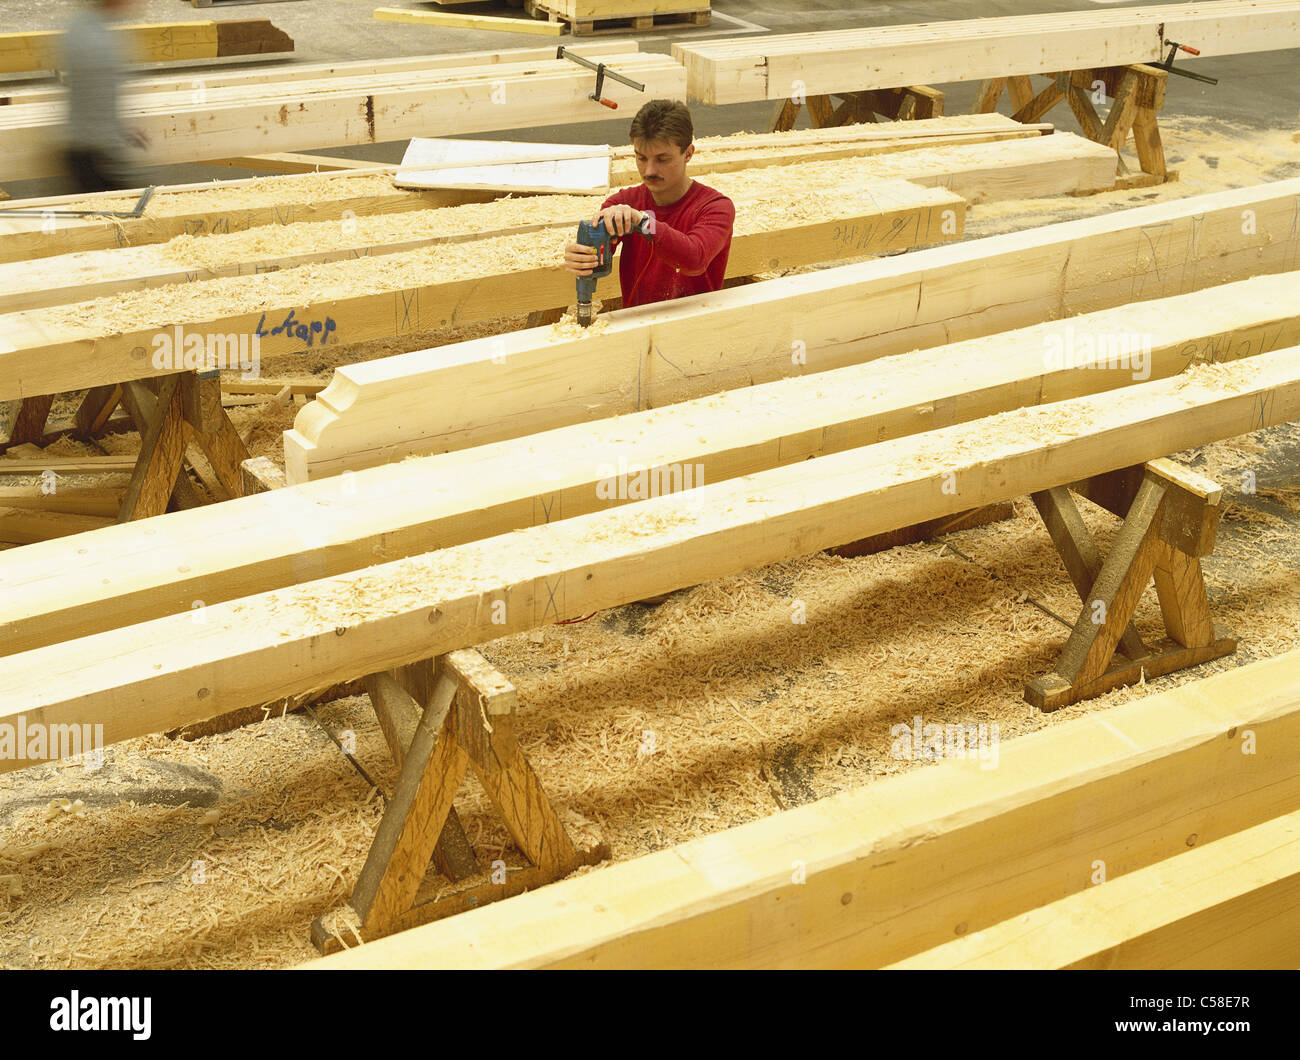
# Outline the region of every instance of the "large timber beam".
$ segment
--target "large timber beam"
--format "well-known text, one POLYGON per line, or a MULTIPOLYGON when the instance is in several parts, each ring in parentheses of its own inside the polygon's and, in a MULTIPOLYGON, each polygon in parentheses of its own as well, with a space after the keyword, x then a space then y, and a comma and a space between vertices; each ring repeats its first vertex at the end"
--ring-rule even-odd
POLYGON ((582 361, 588 338, 541 343, 527 331, 338 368, 330 385, 300 413, 286 440, 286 463, 291 483, 447 445, 469 445, 611 414, 656 407, 752 383, 829 369, 1141 300, 1171 296, 1254 275, 1300 269, 1300 179, 1253 189, 1216 193, 784 279, 613 314, 600 340, 602 371, 577 378, 563 367, 582 361), (493 414, 480 416, 481 404, 421 401, 427 393, 493 394, 493 414))
POLYGON ((1300 47, 1300 3, 1283 0, 1238 0, 1105 11, 1054 13, 780 35, 752 36, 673 44, 672 54, 687 66, 689 98, 712 105, 938 83, 989 79, 1162 61, 1169 41, 1192 45, 1205 57, 1300 47))
MULTIPOLYGON (((499 197, 495 192, 447 189, 416 191, 394 187, 390 178, 396 166, 380 166, 365 174, 334 174, 169 186, 155 189, 140 217, 69 217, 57 211, 97 209, 121 214, 133 210, 143 190, 21 200, 7 209, 32 214, 18 217, 0 210, 0 262, 22 262, 69 253, 161 243, 180 235, 221 235, 261 226, 356 218, 483 202, 499 197)), ((909 152, 944 145, 967 145, 1038 137, 1051 126, 1025 126, 995 113, 912 122, 904 129, 865 127, 761 136, 700 138, 689 170, 693 176, 809 161, 909 152)), ((616 147, 610 180, 615 186, 639 181, 630 147, 616 147)), ((1086 190, 1086 171, 1078 172, 1074 190, 1086 190)), ((877 176, 901 176, 902 170, 882 167, 877 176)), ((1042 193, 1051 194, 1062 189, 1059 185, 1042 193)))
MULTIPOLYGON (((378 78, 407 73, 422 73, 435 69, 544 60, 555 57, 555 47, 550 47, 430 55, 374 60, 370 59, 329 63, 276 64, 259 69, 205 70, 178 77, 174 74, 135 78, 122 87, 127 94, 195 91, 233 87, 269 86, 266 91, 276 92, 282 84, 305 80, 320 81, 362 76, 378 78)), ((63 89, 42 85, 38 87, 13 89, 0 98, 0 106, 59 101, 63 96, 63 89)), ((583 43, 580 53, 585 57, 635 53, 640 48, 636 40, 603 40, 583 43)))
MULTIPOLYGON (((19 397, 67 391, 162 374, 167 370, 154 363, 157 336, 183 332, 259 338, 262 359, 317 346, 415 334, 455 324, 565 306, 574 300, 573 277, 559 265, 573 229, 566 227, 476 241, 451 253, 423 249, 371 259, 348 259, 315 266, 305 285, 292 273, 227 278, 169 287, 95 304, 50 307, 0 317, 0 397, 19 397)), ((884 180, 860 191, 851 204, 838 197, 825 201, 826 221, 810 223, 757 213, 737 219, 726 275, 747 276, 766 269, 841 260, 960 238, 966 203, 949 191, 884 180)), ((618 280, 611 274, 598 285, 597 296, 616 297, 618 280)))
MULTIPOLYGON (((294 41, 266 19, 210 20, 124 26, 114 31, 127 40, 128 58, 134 62, 166 62, 294 51, 294 41)), ((0 74, 55 69, 61 66, 62 31, 0 33, 0 74)))
MULTIPOLYGON (((1294 347, 1201 372, 990 417, 647 500, 639 504, 560 521, 204 608, 204 622, 179 614, 10 656, 0 674, 0 725, 101 724, 105 743, 166 730, 313 687, 369 674, 881 532, 996 502, 1300 417, 1300 350, 1294 347)), ((493 498, 471 495, 478 477, 472 471, 459 479, 427 476, 428 489, 452 492, 469 508, 490 506, 493 498)), ((34 765, 24 746, 0 770, 34 765)), ((560 473, 543 461, 534 474, 560 473)))
MULTIPOLYGON (((419 484, 429 478, 424 466, 396 463, 171 516, 161 539, 151 524, 98 536, 93 546, 30 549, 0 557, 0 654, 12 654, 189 609, 195 600, 214 603, 365 567, 378 555, 392 559, 628 503, 639 494, 600 486, 626 463, 633 484, 640 468, 694 468, 706 484, 1021 407, 1118 388, 1140 377, 1167 378, 1196 360, 1229 360, 1300 343, 1300 313, 1293 296, 1300 273, 1290 273, 1073 319, 743 389, 645 412, 533 434, 524 441, 562 471, 559 477, 520 475, 520 442, 504 440, 438 459, 439 476, 474 475, 479 486, 494 483, 491 507, 446 493, 433 500, 419 484), (1076 362, 1075 355, 1097 350, 1104 359, 1115 336, 1129 336, 1142 351, 1138 364, 1076 362)), ((525 431, 529 427, 492 398, 480 412, 486 424, 499 417, 525 431)), ((425 451, 462 450, 472 436, 430 440, 425 451)), ((585 351, 586 363, 608 362, 597 341, 585 351)), ((374 451, 356 451, 357 468, 374 461, 374 451)), ((1116 506, 1127 512, 1130 496, 1116 506)))
MULTIPOLYGON (((1091 887, 895 963, 891 968, 908 969, 1293 969, 1300 963, 1300 812, 1292 812, 1211 842, 1199 832, 1187 837, 1192 849, 1091 887)), ((1208 680, 1195 686, 1200 694, 1215 694, 1208 680)), ((1295 673, 1293 689, 1300 689, 1300 673, 1295 673)))
MULTIPOLYGON (((650 411, 532 434, 525 443, 559 474, 520 474, 520 443, 512 438, 415 464, 395 463, 168 516, 164 535, 152 523, 103 532, 88 540, 0 555, 0 656, 186 611, 199 599, 207 605, 362 568, 379 556, 389 560, 625 504, 644 496, 650 469, 692 468, 692 484, 712 483, 1026 406, 1097 393, 1133 383, 1135 377, 1168 378, 1196 360, 1226 361, 1300 343, 1300 310, 1293 297, 1300 275, 1293 273, 1106 312, 721 394, 650 411), (1140 364, 1077 362, 1074 354, 1100 350, 1127 334, 1143 351, 1140 364), (427 491, 435 470, 438 479, 469 477, 494 500, 427 491)), ((490 403, 480 411, 486 423, 503 414, 499 404, 490 403)), ((457 449, 466 438, 442 438, 436 449, 457 449)), ((1133 499, 1115 505, 1123 515, 1133 499)))
MULTIPOLYGON (((310 229, 309 249, 277 253, 266 248, 265 233, 213 235, 197 250, 188 239, 173 245, 133 247, 60 256, 37 261, 0 264, 0 314, 98 298, 118 293, 231 275, 252 275, 311 263, 395 253, 446 243, 517 234, 547 227, 575 227, 599 205, 587 196, 538 195, 519 202, 478 204, 423 211, 416 217, 357 219, 350 225, 323 224, 310 229)), ((735 201, 742 233, 749 210, 769 210, 772 186, 816 186, 818 202, 838 195, 845 211, 879 180, 901 179, 923 186, 941 187, 970 202, 1079 193, 1114 186, 1114 156, 1111 150, 1073 135, 1063 134, 1010 144, 994 143, 902 152, 878 158, 835 159, 833 174, 823 165, 802 161, 755 175, 746 171, 718 173, 709 184, 735 201)))
MULTIPOLYGON (((1044 948, 1076 933, 1076 924, 1031 912, 1052 901, 1073 909, 1129 879, 1154 879, 1146 867, 1182 861, 1190 844, 1239 848, 1259 825, 1300 805, 1300 777, 1292 767, 1300 746, 1300 654, 1292 652, 1001 743, 986 731, 979 757, 953 759, 557 884, 310 963, 312 968, 871 968, 898 960, 962 936, 1026 914, 1044 948), (1099 872, 1112 881, 1093 888, 1099 872)), ((1281 911, 1274 901, 1271 920, 1244 919, 1232 927, 1258 940, 1281 911)), ((1147 906, 1165 902, 1168 890, 1147 893, 1147 906)), ((1239 884, 1244 866, 1219 866, 1239 884)), ((1032 949, 1020 967, 1041 967, 1032 949)), ((1287 966, 1296 962, 1293 929, 1287 966)))
MULTIPOLYGON (((130 121, 150 137, 148 163, 158 165, 234 156, 397 141, 416 136, 449 135, 600 120, 608 113, 591 98, 592 74, 578 65, 554 58, 543 61, 436 70, 386 81, 368 77, 295 82, 272 94, 263 86, 211 89, 198 100, 193 90, 131 98, 130 121)), ((0 180, 39 179, 60 172, 61 163, 50 140, 61 118, 58 104, 39 103, 0 108, 0 180)), ((646 86, 643 93, 607 78, 604 95, 623 106, 634 107, 644 98, 681 98, 685 91, 685 70, 667 56, 645 53, 605 57, 611 68, 646 86)))

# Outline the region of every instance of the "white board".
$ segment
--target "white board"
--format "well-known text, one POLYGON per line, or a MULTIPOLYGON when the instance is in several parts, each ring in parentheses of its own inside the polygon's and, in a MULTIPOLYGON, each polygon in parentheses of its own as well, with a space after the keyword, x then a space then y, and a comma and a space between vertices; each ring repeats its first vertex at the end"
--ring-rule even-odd
POLYGON ((609 145, 577 145, 446 139, 413 139, 394 178, 395 186, 416 189, 429 188, 476 189, 512 192, 583 193, 607 191, 610 185, 612 154, 609 145))

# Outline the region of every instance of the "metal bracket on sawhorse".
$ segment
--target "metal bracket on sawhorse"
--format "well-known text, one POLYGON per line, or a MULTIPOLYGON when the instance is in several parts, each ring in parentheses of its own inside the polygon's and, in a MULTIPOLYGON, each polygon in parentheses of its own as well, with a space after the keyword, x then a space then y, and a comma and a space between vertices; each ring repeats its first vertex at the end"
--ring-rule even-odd
MULTIPOLYGON (((463 650, 365 679, 386 740, 401 770, 352 895, 351 907, 360 923, 360 940, 368 941, 535 888, 610 856, 604 843, 583 850, 574 846, 513 735, 517 694, 510 682, 475 651, 463 650), (530 867, 517 870, 497 870, 487 883, 457 884, 481 873, 452 803, 468 767, 472 767, 530 867), (432 863, 447 880, 425 878, 432 863)), ((351 931, 339 937, 335 913, 312 922, 312 943, 325 954, 358 942, 351 931)))
POLYGON ((1161 459, 1031 495, 1083 601, 1081 612, 1052 672, 1029 683, 1024 698, 1046 712, 1122 687, 1233 653, 1237 640, 1212 623, 1200 559, 1213 550, 1223 491, 1210 480, 1171 461, 1161 459), (1104 562, 1070 495, 1072 490, 1125 519, 1104 562), (1153 576, 1167 635, 1159 644, 1146 645, 1131 623, 1139 602, 1153 576))
POLYGON ((1013 76, 983 81, 971 113, 992 113, 1005 87, 1011 97, 1014 120, 1028 124, 1040 122, 1045 114, 1063 100, 1067 101, 1087 138, 1115 149, 1118 158, 1117 189, 1128 189, 1161 184, 1178 179, 1178 173, 1168 171, 1156 116, 1164 105, 1169 72, 1159 66, 1142 64, 1061 72, 1047 75, 1051 82, 1035 95, 1029 76, 1013 76), (1132 174, 1121 153, 1131 131, 1141 172, 1132 174), (1113 103, 1104 122, 1100 117, 1093 102, 1094 93, 1102 86, 1113 103))
MULTIPOLYGON (((943 115, 945 95, 942 91, 926 86, 914 86, 903 88, 859 91, 807 97, 806 103, 814 128, 830 128, 877 121, 877 115, 891 121, 935 118, 943 115)), ((792 131, 804 103, 792 98, 782 102, 774 113, 771 132, 792 131)))

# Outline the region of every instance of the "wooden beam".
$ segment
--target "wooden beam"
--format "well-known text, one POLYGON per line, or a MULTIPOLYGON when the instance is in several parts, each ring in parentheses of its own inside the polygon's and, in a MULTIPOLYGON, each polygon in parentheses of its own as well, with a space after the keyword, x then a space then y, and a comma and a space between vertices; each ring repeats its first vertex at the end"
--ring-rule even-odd
MULTIPOLYGON (((1249 276, 1300 269, 1300 179, 1258 189, 1212 194, 765 283, 613 315, 601 339, 605 367, 599 375, 576 380, 560 367, 582 356, 586 337, 565 341, 524 332, 338 368, 328 388, 300 413, 286 439, 286 469, 291 482, 431 450, 431 438, 461 446, 546 428, 584 418, 656 407, 709 393, 1017 328, 1049 319, 1188 292, 1249 276), (453 408, 416 397, 453 382, 458 391, 501 395, 501 407, 486 415, 481 406, 453 408)), ((1117 337, 1127 334, 1122 315, 1113 324, 1117 337)))
MULTIPOLYGON (((387 83, 373 78, 295 82, 272 94, 264 87, 209 89, 199 102, 193 91, 151 95, 139 101, 132 115, 132 123, 150 136, 149 161, 156 165, 244 155, 397 141, 415 136, 462 135, 466 133, 600 120, 609 113, 590 97, 593 74, 576 64, 555 58, 535 62, 437 70, 387 83)), ((58 104, 35 103, 0 108, 0 144, 7 180, 34 179, 61 173, 61 161, 49 146, 49 132, 62 118, 58 104)), ((643 93, 607 78, 603 94, 626 108, 652 97, 681 98, 685 91, 685 70, 669 57, 649 52, 606 57, 611 68, 646 86, 643 93)))
POLYGON ((8 456, 0 460, 0 475, 21 475, 39 477, 47 470, 64 475, 79 475, 101 473, 130 473, 136 462, 135 456, 69 457, 37 456, 16 458, 8 456))
POLYGON ((114 518, 120 508, 124 490, 98 487, 71 487, 59 488, 56 483, 50 492, 39 486, 0 486, 0 507, 11 509, 34 509, 44 511, 95 516, 108 520, 114 518))
MULTIPOLYGON (((1105 395, 1058 402, 856 449, 599 513, 568 519, 205 608, 206 623, 197 629, 189 615, 176 615, 10 656, 0 674, 0 723, 102 724, 106 743, 172 728, 366 672, 383 670, 880 532, 1046 488, 1113 468, 1300 418, 1300 348, 1292 347, 1186 377, 1145 383, 1105 395), (160 659, 156 644, 170 645, 160 659)), ((444 488, 465 499, 477 476, 466 481, 448 482, 444 488)), ((0 761, 0 771, 33 764, 20 757, 0 761)), ((480 495, 464 506, 478 508, 492 503, 480 495)), ((564 473, 539 464, 539 476, 564 473)))
POLYGON ((972 81, 1161 61, 1168 41, 1195 42, 1203 57, 1300 47, 1300 4, 1281 0, 1171 5, 1110 11, 1067 12, 778 35, 719 38, 673 44, 672 54, 687 66, 689 98, 712 105, 785 98, 800 92, 807 96, 922 84, 972 81))
MULTIPOLYGON (((1080 347, 1123 326, 1144 334, 1152 349, 1144 371, 1159 380, 1180 372, 1190 356, 1225 360, 1300 343, 1300 311, 1294 303, 1295 275, 1260 278, 1208 292, 1031 328, 721 394, 704 382, 705 398, 597 422, 569 414, 569 426, 530 436, 528 444, 564 471, 559 477, 520 474, 518 437, 542 426, 494 404, 483 410, 481 432, 445 436, 420 448, 445 452, 431 465, 396 462, 170 518, 165 536, 143 527, 129 534, 119 530, 87 553, 37 548, 0 565, 0 654, 13 653, 186 610, 195 598, 210 604, 364 567, 380 556, 393 559, 530 526, 623 505, 671 482, 671 475, 640 475, 635 468, 691 469, 691 484, 712 483, 1029 405, 1099 393, 1134 382, 1131 370, 1046 366, 1042 352, 1071 335, 1080 347), (434 465, 443 481, 471 480, 486 497, 449 492, 432 498, 423 487, 434 465)), ((689 332, 701 344, 709 334, 726 349, 727 335, 698 326, 689 332)), ((616 345, 600 354, 603 362, 617 364, 616 345)))
MULTIPOLYGON (((265 18, 215 21, 193 21, 123 26, 112 31, 126 38, 128 59, 133 62, 168 62, 276 52, 294 51, 294 41, 265 18)), ((62 31, 0 33, 0 74, 55 69, 62 65, 62 31)))
POLYGON ((1300 962, 1300 812, 1292 812, 1208 843, 1198 834, 1191 849, 893 964, 895 969, 1243 969, 1292 969, 1300 962))
MULTIPOLYGON (((544 47, 318 63, 271 64, 257 69, 207 69, 186 75, 171 74, 134 78, 122 87, 129 94, 195 91, 230 87, 273 86, 266 90, 275 93, 282 84, 306 80, 339 80, 352 77, 383 78, 406 73, 421 74, 435 69, 528 62, 553 58, 556 50, 553 46, 544 47)), ((42 85, 37 87, 13 89, 0 98, 0 106, 59 101, 64 97, 62 88, 42 85)), ((629 54, 640 50, 636 40, 601 40, 582 43, 581 54, 586 57, 629 54)))
POLYGON ((0 508, 0 542, 24 545, 82 533, 112 525, 113 518, 28 507, 0 508))
MULTIPOLYGON (((1300 653, 1290 653, 996 744, 997 769, 989 757, 953 759, 557 884, 524 896, 309 963, 311 968, 877 968, 947 942, 964 954, 963 937, 993 936, 1000 921, 1039 940, 1022 944, 1023 967, 1038 967, 1034 954, 1067 951, 1071 939, 1086 940, 1091 925, 1046 914, 1062 898, 1059 910, 1094 909, 1111 887, 1132 895, 1149 911, 1168 897, 1174 914, 1187 910, 1189 883, 1201 897, 1213 886, 1204 875, 1166 889, 1135 891, 1148 867, 1181 863, 1191 842, 1209 851, 1270 819, 1300 803, 1300 780, 1292 766, 1300 745, 1300 653), (1257 753, 1242 753, 1249 733, 1257 753), (1100 871, 1111 882, 1089 887, 1100 871)), ((1240 858, 1235 872, 1222 862, 1226 893, 1246 883, 1240 858)), ((917 961, 933 967, 952 967, 956 961, 917 961)), ((1255 935, 1250 918, 1233 927, 1255 935)), ((1277 901, 1255 907, 1278 915, 1277 901)), ((911 718, 902 735, 911 743, 911 718)))
MULTIPOLYGON (((174 249, 148 245, 47 258, 39 261, 0 264, 0 314, 109 296, 122 292, 237 275, 253 275, 313 263, 399 253, 444 244, 523 234, 549 227, 573 227, 591 211, 570 195, 531 197, 529 224, 519 224, 515 205, 493 226, 493 208, 478 205, 431 211, 411 220, 399 241, 376 241, 372 227, 363 222, 322 231, 309 249, 288 253, 269 252, 264 242, 225 234, 205 241, 201 265, 184 246, 174 249)), ((860 202, 879 181, 899 179, 923 186, 943 188, 971 203, 1026 197, 1083 193, 1114 186, 1114 152, 1069 133, 1009 144, 995 143, 907 151, 876 158, 841 161, 840 193, 821 168, 807 170, 807 163, 791 164, 771 174, 774 181, 787 180, 792 187, 816 178, 821 204, 840 194, 844 203, 860 202)), ((774 202, 767 184, 752 192, 748 174, 726 172, 711 178, 711 186, 736 202, 739 232, 745 232, 747 212, 766 213, 774 202)))
MULTIPOLYGON (((29 262, 34 259, 81 251, 135 247, 164 242, 178 235, 222 235, 264 225, 327 220, 404 212, 491 201, 496 193, 459 190, 414 191, 393 187, 391 177, 397 166, 377 166, 371 171, 287 177, 269 183, 264 178, 157 188, 139 218, 10 217, 0 210, 0 262, 29 262)), ((1052 126, 1024 126, 1000 115, 978 115, 917 122, 886 137, 867 129, 749 137, 742 143, 729 137, 700 138, 690 171, 694 175, 811 160, 898 152, 950 143, 978 143, 1037 136, 1052 126)), ((15 210, 101 209, 118 213, 133 210, 143 189, 131 191, 30 199, 12 204, 15 210)), ((638 179, 629 148, 616 148, 613 181, 635 183, 638 179)))
POLYGON ((372 16, 379 21, 409 23, 443 29, 474 29, 497 32, 512 32, 548 36, 559 36, 565 33, 565 28, 561 23, 539 22, 524 18, 507 18, 478 15, 389 8, 376 8, 372 16))
POLYGON ((373 170, 376 165, 373 161, 288 152, 280 152, 261 155, 250 155, 219 159, 207 159, 204 164, 230 167, 261 172, 289 174, 326 172, 345 170, 373 170))
MULTIPOLYGON (((352 259, 330 263, 313 270, 309 304, 303 304, 296 289, 271 300, 260 283, 256 299, 214 292, 217 317, 198 300, 188 313, 171 304, 175 293, 163 288, 153 311, 131 312, 137 326, 114 323, 100 315, 92 326, 56 324, 68 317, 63 306, 0 316, 0 398, 75 390, 133 378, 167 374, 138 352, 156 349, 154 338, 175 328, 209 335, 258 337, 262 359, 320 345, 413 334, 461 323, 570 304, 574 297, 573 277, 557 266, 563 246, 573 233, 566 227, 483 241, 480 245, 488 269, 467 253, 445 267, 431 283, 428 254, 418 250, 384 257, 384 270, 368 284, 358 283, 352 259)), ((843 203, 820 224, 793 220, 780 227, 761 217, 741 219, 736 225, 726 275, 745 277, 763 269, 835 261, 961 237, 965 201, 945 190, 886 180, 862 190, 850 214, 843 203)), ((597 296, 612 297, 619 280, 611 274, 598 287, 597 296)))

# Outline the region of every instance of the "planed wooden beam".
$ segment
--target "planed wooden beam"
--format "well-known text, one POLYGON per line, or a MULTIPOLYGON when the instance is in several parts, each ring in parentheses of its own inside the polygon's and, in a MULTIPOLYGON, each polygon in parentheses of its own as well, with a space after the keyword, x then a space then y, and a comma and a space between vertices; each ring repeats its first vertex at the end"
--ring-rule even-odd
MULTIPOLYGON (((109 296, 121 292, 236 275, 253 275, 312 263, 398 253, 437 245, 521 234, 549 227, 574 227, 596 207, 589 199, 567 195, 537 195, 529 200, 529 223, 519 224, 517 204, 510 203, 494 226, 492 206, 478 205, 431 211, 411 220, 398 241, 378 241, 366 222, 320 228, 309 250, 275 254, 263 241, 227 234, 210 236, 197 263, 189 240, 172 247, 144 246, 53 257, 37 261, 0 264, 0 314, 109 296)), ((1010 144, 994 143, 902 152, 875 159, 838 160, 834 185, 824 167, 798 163, 780 167, 769 176, 797 187, 806 181, 817 185, 817 198, 806 203, 802 219, 810 221, 813 208, 852 211, 878 181, 900 179, 922 186, 941 187, 971 203, 1045 195, 1084 193, 1114 186, 1115 158, 1111 150, 1067 133, 1010 144)), ((745 232, 749 213, 762 214, 775 208, 769 183, 749 191, 751 178, 744 171, 720 173, 710 179, 710 185, 736 202, 739 232, 745 232)))
MULTIPOLYGON (((289 175, 271 182, 263 178, 156 188, 140 218, 9 217, 0 210, 0 262, 22 262, 74 252, 140 246, 165 242, 179 235, 222 235, 264 225, 283 225, 305 221, 326 221, 486 202, 498 197, 495 193, 444 189, 419 192, 393 187, 391 177, 397 166, 378 166, 356 173, 289 175)), ((1001 115, 977 115, 914 122, 885 136, 869 128, 737 138, 699 138, 691 169, 693 175, 784 164, 803 159, 818 160, 903 152, 951 143, 976 144, 1039 136, 1051 126, 1023 126, 1001 115)), ((101 209, 120 213, 133 209, 143 189, 128 192, 30 199, 12 204, 15 210, 101 209)), ((614 183, 635 183, 638 178, 629 147, 615 149, 614 183)))
POLYGON ((1037 934, 1020 945, 1021 967, 1056 966, 1038 955, 1064 953, 1094 926, 1048 913, 1095 910, 1111 889, 1134 896, 1153 923, 1172 920, 1213 896, 1255 893, 1261 900, 1244 907, 1265 916, 1235 918, 1230 930, 1245 933, 1239 944, 1223 939, 1222 918, 1214 955, 1247 960, 1252 940, 1266 953, 1294 952, 1295 932, 1277 929, 1294 921, 1295 895, 1253 891, 1245 849, 1268 858, 1256 882, 1295 874, 1295 838, 1268 821, 1300 804, 1300 781, 1291 765, 1300 746, 1300 653, 1289 653, 1003 742, 986 739, 987 757, 952 759, 592 873, 309 963, 309 968, 878 968, 935 946, 911 964, 951 968, 985 938, 1037 934), (1208 879, 1207 864, 1230 849, 1239 852, 1236 865, 1218 861, 1222 885, 1208 879), (1195 854, 1198 876, 1175 879, 1168 870, 1195 854), (1246 733, 1256 737, 1257 754, 1243 754, 1246 733), (1090 886, 1100 870, 1111 882, 1090 886))
MULTIPOLYGON (((201 629, 186 615, 174 615, 10 656, 0 674, 0 724, 102 724, 106 743, 169 729, 363 673, 372 673, 863 537, 1030 492, 1300 417, 1300 348, 1292 347, 1186 377, 1145 383, 1101 396, 1072 399, 855 449, 736 479, 371 567, 363 571, 208 606, 201 629), (157 643, 171 646, 160 660, 157 643)), ((426 479, 463 498, 477 476, 426 479)), ((33 764, 22 756, 0 761, 0 772, 33 764)), ((541 462, 535 472, 543 477, 560 471, 541 462)))
POLYGON ((290 482, 442 448, 461 447, 608 414, 658 407, 714 392, 1022 327, 1045 320, 1192 291, 1249 276, 1300 269, 1300 179, 1246 191, 1219 193, 783 279, 614 314, 600 338, 603 372, 576 379, 563 367, 582 357, 587 337, 558 341, 549 333, 522 332, 338 368, 329 386, 300 412, 284 443, 290 482), (418 396, 446 386, 457 392, 493 395, 472 406, 421 401, 418 396))
MULTIPOLYGON (((195 598, 214 603, 367 566, 377 558, 394 559, 559 519, 623 506, 664 483, 635 469, 691 469, 691 484, 712 483, 1041 402, 1099 393, 1134 382, 1132 370, 1045 365, 1043 352, 1071 335, 1081 348, 1124 327, 1149 339, 1152 351, 1143 371, 1158 379, 1178 373, 1192 357, 1225 360, 1300 343, 1300 313, 1293 300, 1295 273, 998 335, 752 387, 604 421, 582 422, 526 437, 527 445, 563 471, 558 475, 521 474, 519 435, 466 450, 473 437, 442 438, 434 448, 462 450, 419 465, 391 464, 168 518, 171 529, 161 538, 151 527, 105 535, 93 550, 30 549, 10 563, 0 556, 0 653, 9 654, 186 610, 195 598), (470 476, 480 493, 431 496, 423 486, 435 469, 448 481, 470 476)), ((510 419, 498 403, 482 411, 487 425, 499 416, 526 435, 531 425, 510 419)))
POLYGON ((559 36, 565 33, 565 28, 561 23, 540 22, 525 18, 508 18, 469 14, 389 8, 376 8, 373 13, 374 19, 380 21, 407 23, 445 29, 474 29, 496 32, 513 32, 545 36, 559 36))
MULTIPOLYGON (((1207 843, 1203 834, 1187 837, 1191 849, 928 950, 891 965, 894 969, 1292 969, 1300 962, 1300 812, 1291 812, 1207 843)), ((1208 681, 1196 683, 1201 694, 1213 694, 1208 681)))
MULTIPOLYGON (((169 62, 277 52, 294 51, 294 41, 265 18, 127 25, 112 31, 126 38, 128 59, 133 62, 169 62)), ((62 65, 62 30, 0 33, 0 74, 55 69, 62 65)))
MULTIPOLYGON (((529 62, 554 58, 555 47, 544 47, 318 63, 273 64, 256 69, 207 69, 184 75, 173 74, 134 78, 122 87, 125 93, 195 92, 218 88, 270 85, 269 92, 277 92, 282 84, 306 80, 320 81, 357 77, 381 78, 406 73, 418 74, 442 68, 529 62)), ((59 101, 64 97, 62 88, 42 85, 38 87, 13 89, 0 98, 0 106, 59 101)), ((602 40, 582 43, 580 53, 586 57, 633 53, 640 49, 636 40, 602 40)))
POLYGON ((85 514, 27 507, 0 508, 0 542, 12 544, 29 544, 68 536, 108 526, 114 522, 112 518, 85 514))
MULTIPOLYGON (((135 99, 131 121, 150 137, 149 160, 151 165, 202 161, 206 159, 402 140, 415 136, 435 136, 601 120, 610 113, 590 97, 593 74, 576 64, 552 58, 544 61, 437 70, 387 83, 372 77, 295 82, 272 94, 263 87, 209 89, 198 99, 193 92, 163 93, 135 99)), ((61 161, 49 146, 49 131, 62 119, 58 104, 34 103, 0 108, 0 145, 7 179, 34 179, 61 173, 61 161)), ((604 96, 627 107, 652 97, 680 98, 685 92, 685 70, 669 57, 648 52, 605 57, 611 68, 646 86, 644 93, 607 79, 604 96)))
MULTIPOLYGON (((574 278, 559 267, 564 244, 573 237, 569 226, 477 242, 478 256, 461 254, 431 276, 430 255, 422 249, 386 256, 368 283, 357 281, 355 260, 334 261, 313 269, 308 291, 292 288, 273 299, 262 282, 235 291, 218 286, 206 305, 204 284, 186 285, 185 309, 177 306, 174 288, 159 289, 154 306, 132 310, 133 325, 110 320, 107 312, 96 314, 93 324, 68 324, 69 307, 59 306, 0 316, 0 398, 60 392, 167 373, 143 353, 157 350, 157 335, 184 331, 240 340, 243 354, 257 335, 262 359, 322 345, 412 334, 457 324, 567 305, 574 299, 574 278)), ((829 203, 825 220, 810 222, 747 217, 736 224, 726 275, 743 277, 765 269, 835 261, 961 237, 965 201, 941 188, 922 188, 900 181, 883 181, 862 190, 850 213, 832 213, 829 203)), ((600 282, 597 297, 613 297, 619 281, 613 274, 600 282)), ((239 284, 240 280, 215 280, 212 284, 239 284)))
POLYGON ((1008 77, 1162 61, 1168 41, 1194 43, 1203 57, 1300 47, 1300 4, 1286 0, 1231 0, 1227 2, 1173 5, 1119 10, 1053 13, 779 35, 722 38, 673 44, 672 54, 688 68, 688 97, 710 105, 898 87, 921 84, 995 80, 1008 77))

